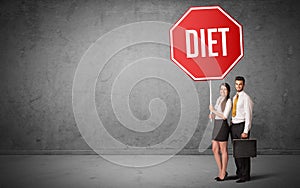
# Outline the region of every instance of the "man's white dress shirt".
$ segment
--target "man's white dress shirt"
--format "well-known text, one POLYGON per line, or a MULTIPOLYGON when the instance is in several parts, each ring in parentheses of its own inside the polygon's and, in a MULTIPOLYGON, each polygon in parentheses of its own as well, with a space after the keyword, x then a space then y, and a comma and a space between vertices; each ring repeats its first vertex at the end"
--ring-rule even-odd
MULTIPOLYGON (((249 130, 251 129, 252 117, 253 107, 253 103, 250 97, 243 91, 239 92, 237 92, 238 96, 239 94, 236 111, 236 116, 234 117, 232 117, 232 123, 236 124, 238 123, 245 122, 244 131, 242 132, 248 134, 249 130)), ((233 102, 235 100, 236 96, 236 94, 233 98, 233 102)))

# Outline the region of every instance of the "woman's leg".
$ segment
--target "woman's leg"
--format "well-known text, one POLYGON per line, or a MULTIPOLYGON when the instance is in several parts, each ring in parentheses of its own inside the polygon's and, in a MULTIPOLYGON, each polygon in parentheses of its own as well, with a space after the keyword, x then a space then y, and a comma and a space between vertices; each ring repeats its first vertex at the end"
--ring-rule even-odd
POLYGON ((220 156, 219 143, 218 141, 213 140, 212 143, 212 149, 214 156, 216 162, 218 167, 219 172, 218 176, 219 178, 222 174, 221 175, 222 169, 222 164, 220 156))
POLYGON ((221 153, 222 162, 221 173, 220 178, 223 179, 224 179, 226 173, 228 161, 228 142, 226 141, 224 142, 219 142, 220 149, 221 153))

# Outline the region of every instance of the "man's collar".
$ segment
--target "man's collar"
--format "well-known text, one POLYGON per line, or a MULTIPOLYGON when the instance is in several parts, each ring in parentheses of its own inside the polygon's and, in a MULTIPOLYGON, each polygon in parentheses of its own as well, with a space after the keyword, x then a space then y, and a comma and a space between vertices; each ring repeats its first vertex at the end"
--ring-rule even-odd
POLYGON ((241 91, 236 93, 239 95, 243 94, 244 92, 244 90, 241 91))

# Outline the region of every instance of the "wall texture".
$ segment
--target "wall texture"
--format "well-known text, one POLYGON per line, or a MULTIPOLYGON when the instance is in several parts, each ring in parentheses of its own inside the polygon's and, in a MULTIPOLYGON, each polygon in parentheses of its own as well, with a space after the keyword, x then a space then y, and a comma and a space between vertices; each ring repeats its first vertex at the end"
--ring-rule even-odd
MULTIPOLYGON (((252 136, 258 139, 258 148, 266 153, 274 151, 299 153, 300 147, 299 111, 300 101, 299 97, 300 89, 298 82, 300 77, 299 54, 300 13, 297 6, 296 1, 188 1, 159 0, 99 1, 94 0, 80 1, 0 1, 0 106, 0 153, 47 153, 73 151, 92 151, 81 135, 75 120, 72 104, 72 87, 76 69, 82 57, 90 46, 100 37, 114 29, 127 24, 144 21, 158 21, 174 24, 190 6, 219 5, 243 25, 245 56, 226 77, 225 81, 233 85, 235 75, 243 75, 246 79, 246 91, 252 98, 255 104, 252 136)), ((129 46, 121 50, 110 59, 99 74, 95 92, 95 102, 98 114, 105 126, 114 137, 125 144, 143 147, 148 145, 147 141, 156 144, 161 142, 175 130, 181 114, 182 100, 170 83, 158 78, 148 78, 136 83, 129 96, 129 105, 132 115, 140 120, 147 120, 151 115, 148 106, 152 99, 158 98, 165 103, 166 114, 158 132, 151 132, 151 138, 145 141, 143 136, 137 134, 133 131, 125 130, 113 113, 110 100, 112 84, 123 68, 129 63, 148 56, 154 56, 169 59, 169 47, 161 44, 143 43, 129 46)), ((189 142, 185 145, 183 153, 197 153, 198 147, 208 122, 208 108, 209 90, 207 82, 195 82, 194 85, 199 96, 200 112, 196 129, 189 142)), ((213 100, 217 98, 220 81, 213 81, 213 100)), ((163 74, 169 70, 161 70, 163 74)), ((196 99, 190 98, 190 102, 196 99)), ((135 31, 142 33, 146 31, 135 31)))

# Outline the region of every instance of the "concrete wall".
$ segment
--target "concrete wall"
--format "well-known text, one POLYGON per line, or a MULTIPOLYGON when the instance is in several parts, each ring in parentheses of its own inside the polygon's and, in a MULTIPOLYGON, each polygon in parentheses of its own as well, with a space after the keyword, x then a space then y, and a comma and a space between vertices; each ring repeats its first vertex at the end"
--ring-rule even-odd
MULTIPOLYGON (((159 1, 137 0, 133 1, 78 1, 1 1, 0 12, 0 106, 0 153, 45 153, 53 151, 90 151, 91 149, 82 136, 75 120, 72 104, 72 87, 76 69, 81 59, 89 47, 100 37, 114 29, 126 24, 145 21, 159 21, 173 25, 190 6, 219 5, 243 25, 245 56, 224 79, 233 86, 235 75, 243 75, 246 79, 246 91, 252 98, 255 104, 252 136, 259 140, 258 145, 259 149, 266 152, 271 150, 287 152, 300 150, 300 115, 298 111, 300 104, 299 96, 300 90, 299 48, 300 14, 295 2, 291 1, 176 1, 169 0, 159 1)), ((145 137, 122 127, 112 108, 111 95, 112 84, 121 71, 132 62, 148 56, 169 59, 169 46, 157 43, 142 43, 126 47, 112 56, 102 69, 96 84, 95 103, 100 119, 113 137, 130 146, 146 147, 149 141, 153 145, 162 142, 175 130, 182 114, 182 101, 192 102, 199 100, 200 113, 197 117, 197 126, 189 141, 184 147, 184 153, 196 153, 208 122, 208 108, 209 90, 207 82, 193 82, 198 98, 181 98, 177 88, 171 83, 157 77, 147 78, 135 84, 129 95, 129 105, 132 115, 141 120, 146 120, 151 116, 149 105, 153 98, 160 98, 158 105, 166 104, 154 110, 166 114, 158 130, 145 137)), ((217 98, 220 81, 213 81, 213 100, 217 98)), ((169 60, 179 71, 177 76, 188 77, 169 60)), ((169 74, 167 69, 162 69, 161 73, 169 74)), ((108 48, 117 44, 107 43, 108 48)), ((135 32, 147 33, 146 29, 135 32)), ((122 91, 116 95, 123 95, 122 91)))

